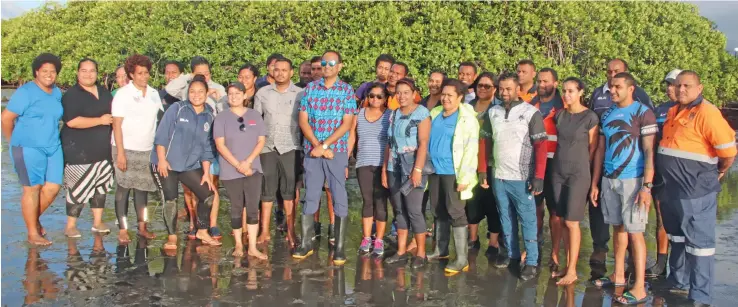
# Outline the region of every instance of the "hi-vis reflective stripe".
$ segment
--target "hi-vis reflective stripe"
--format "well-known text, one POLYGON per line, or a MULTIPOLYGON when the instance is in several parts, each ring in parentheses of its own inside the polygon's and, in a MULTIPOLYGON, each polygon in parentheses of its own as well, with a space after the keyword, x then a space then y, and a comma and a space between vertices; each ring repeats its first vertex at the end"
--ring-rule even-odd
POLYGON ((676 243, 684 243, 686 238, 683 236, 675 236, 667 234, 668 239, 673 242, 676 243))
POLYGON ((554 153, 550 152, 547 153, 547 158, 554 158, 554 153))
POLYGON ((557 140, 557 135, 549 135, 551 134, 547 135, 548 139, 548 141, 552 141, 556 142, 557 140))
POLYGON ((665 147, 659 147, 658 153, 661 154, 681 158, 702 162, 712 164, 718 164, 718 157, 710 157, 706 155, 684 151, 676 149, 665 147))
POLYGON ((713 256, 715 253, 715 248, 696 248, 688 246, 687 245, 685 249, 687 253, 688 253, 695 256, 713 256))
POLYGON ((731 148, 731 147, 735 146, 735 142, 729 142, 731 143, 727 143, 714 146, 714 148, 718 150, 731 148))

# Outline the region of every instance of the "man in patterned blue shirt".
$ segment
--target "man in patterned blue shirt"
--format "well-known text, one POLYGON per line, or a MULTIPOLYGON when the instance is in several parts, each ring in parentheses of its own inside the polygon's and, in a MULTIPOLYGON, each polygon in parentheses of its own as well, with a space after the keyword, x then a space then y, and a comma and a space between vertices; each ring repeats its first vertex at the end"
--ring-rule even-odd
POLYGON ((304 164, 304 177, 305 193, 302 220, 302 241, 300 246, 293 254, 293 258, 304 259, 313 253, 312 245, 313 231, 313 215, 319 207, 323 183, 327 182, 333 196, 335 215, 335 232, 336 238, 334 260, 334 265, 343 265, 346 260, 344 249, 348 210, 348 201, 345 186, 346 179, 345 172, 348 162, 348 133, 355 114, 357 105, 353 88, 347 83, 339 79, 338 75, 343 66, 340 54, 336 51, 327 51, 322 55, 323 78, 307 85, 300 105, 299 124, 304 136, 303 148, 305 153, 304 164))

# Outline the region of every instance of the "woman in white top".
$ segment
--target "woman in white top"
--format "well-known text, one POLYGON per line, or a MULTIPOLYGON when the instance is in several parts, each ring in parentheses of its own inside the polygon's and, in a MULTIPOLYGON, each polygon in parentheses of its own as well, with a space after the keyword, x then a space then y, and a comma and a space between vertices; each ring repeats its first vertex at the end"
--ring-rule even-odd
POLYGON ((124 68, 131 82, 118 90, 112 102, 113 131, 112 142, 112 155, 115 166, 115 177, 117 184, 115 201, 116 211, 119 227, 119 243, 129 243, 127 216, 129 194, 132 189, 134 193, 134 202, 138 219, 138 232, 140 236, 151 239, 156 236, 145 228, 149 217, 146 210, 147 192, 155 192, 157 188, 152 175, 150 165, 150 157, 153 146, 156 129, 158 112, 163 109, 160 97, 157 90, 148 85, 152 63, 148 57, 141 55, 133 55, 126 60, 124 68))

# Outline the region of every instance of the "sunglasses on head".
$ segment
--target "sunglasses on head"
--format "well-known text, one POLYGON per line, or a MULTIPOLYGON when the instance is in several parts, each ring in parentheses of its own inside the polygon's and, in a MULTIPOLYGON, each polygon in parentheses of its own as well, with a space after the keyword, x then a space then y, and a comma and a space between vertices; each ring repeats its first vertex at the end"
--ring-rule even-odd
POLYGON ((339 63, 335 60, 327 61, 326 60, 322 60, 321 62, 321 66, 325 67, 328 66, 333 67, 337 65, 339 63))
POLYGON ((242 117, 240 117, 236 120, 242 125, 239 126, 239 130, 243 132, 244 132, 246 127, 244 123, 244 118, 242 117))
POLYGON ((384 95, 380 94, 375 94, 371 93, 369 94, 368 94, 367 98, 372 99, 376 98, 379 99, 384 99, 385 97, 384 95))
POLYGON ((493 85, 487 84, 479 84, 478 83, 477 88, 482 89, 488 90, 489 89, 493 88, 493 85))

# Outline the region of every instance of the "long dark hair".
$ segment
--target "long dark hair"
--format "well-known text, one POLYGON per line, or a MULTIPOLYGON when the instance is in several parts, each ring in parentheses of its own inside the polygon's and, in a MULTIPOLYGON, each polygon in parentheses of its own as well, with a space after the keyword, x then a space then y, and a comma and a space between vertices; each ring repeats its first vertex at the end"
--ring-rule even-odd
POLYGON ((563 88, 563 84, 567 83, 568 82, 574 82, 576 85, 578 90, 582 91, 583 92, 581 96, 580 97, 580 104, 588 108, 589 108, 589 100, 585 97, 587 97, 586 92, 586 86, 584 82, 580 79, 576 77, 568 77, 563 81, 562 86, 562 90, 563 88))
POLYGON ((376 88, 380 88, 382 91, 383 96, 384 94, 385 100, 384 107, 387 108, 388 101, 390 96, 390 94, 385 84, 377 82, 375 82, 370 84, 366 91, 366 96, 364 100, 361 104, 362 108, 367 107, 369 106, 368 101, 368 95, 372 90, 376 88))

